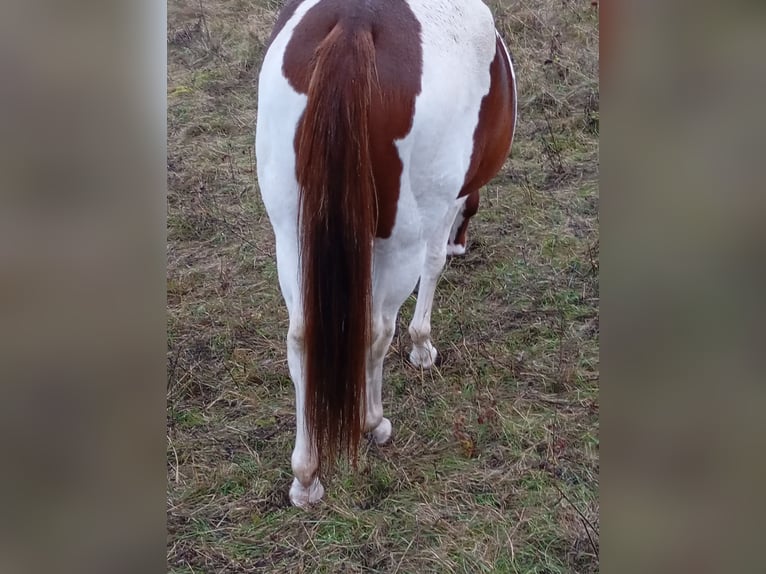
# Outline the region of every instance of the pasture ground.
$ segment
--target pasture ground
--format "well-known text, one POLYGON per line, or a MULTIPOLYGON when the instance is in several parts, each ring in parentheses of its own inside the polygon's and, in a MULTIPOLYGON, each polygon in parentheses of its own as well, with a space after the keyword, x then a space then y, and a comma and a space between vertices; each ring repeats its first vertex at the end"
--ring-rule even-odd
POLYGON ((287 497, 294 432, 293 390, 285 361, 286 312, 278 290, 273 237, 259 197, 254 170, 253 134, 257 74, 269 32, 281 2, 270 0, 170 0, 168 7, 168 386, 167 393, 168 565, 173 573, 262 572, 441 572, 590 573, 598 571, 599 424, 598 205, 598 14, 587 0, 492 0, 498 26, 513 54, 519 89, 519 122, 512 156, 496 179, 484 190, 480 212, 471 224, 468 255, 449 261, 436 295, 432 329, 443 363, 431 372, 420 372, 409 365, 406 329, 415 301, 406 302, 385 367, 384 407, 394 426, 395 442, 385 448, 364 444, 357 474, 344 465, 325 482, 326 501, 307 512, 290 507, 287 497))

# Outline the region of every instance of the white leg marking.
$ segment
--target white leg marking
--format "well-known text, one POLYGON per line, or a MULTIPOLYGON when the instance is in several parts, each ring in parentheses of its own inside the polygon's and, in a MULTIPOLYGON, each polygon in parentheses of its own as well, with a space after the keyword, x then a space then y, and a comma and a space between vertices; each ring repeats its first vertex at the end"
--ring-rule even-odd
POLYGON ((442 226, 428 242, 424 265, 421 274, 415 311, 409 327, 409 331, 413 344, 413 348, 410 354, 410 360, 414 366, 428 369, 434 365, 438 353, 431 340, 431 316, 435 291, 439 277, 446 261, 448 236, 460 204, 456 203, 448 212, 442 226))
POLYGON ((302 368, 304 355, 302 317, 298 316, 299 311, 293 308, 287 340, 288 366, 294 383, 296 404, 296 440, 291 459, 292 469, 295 477, 290 492, 290 500, 294 505, 302 507, 318 501, 322 497, 324 490, 316 474, 318 465, 315 455, 310 447, 308 434, 305 423, 305 381, 302 368))
POLYGON ((367 369, 366 403, 367 407, 365 423, 365 432, 371 432, 376 443, 380 445, 387 443, 391 438, 392 426, 389 420, 383 417, 382 394, 382 376, 384 359, 394 334, 396 316, 376 316, 373 321, 373 340, 368 358, 367 369))

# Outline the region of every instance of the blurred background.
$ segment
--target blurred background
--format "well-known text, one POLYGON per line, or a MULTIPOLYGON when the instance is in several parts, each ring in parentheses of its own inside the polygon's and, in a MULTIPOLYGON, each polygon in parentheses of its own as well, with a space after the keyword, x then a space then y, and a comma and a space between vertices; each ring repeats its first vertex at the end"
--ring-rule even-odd
MULTIPOLYGON (((535 477, 540 487, 538 502, 502 498, 471 465, 493 460, 485 445, 508 445, 496 424, 522 421, 512 412, 479 424, 484 389, 474 387, 468 416, 432 440, 448 445, 454 473, 468 472, 475 482, 455 483, 455 515, 418 514, 412 528, 424 523, 454 550, 429 565, 390 529, 375 532, 397 559, 426 571, 595 571, 644 572, 759 572, 764 448, 762 351, 764 214, 762 172, 764 7, 755 2, 556 2, 492 2, 521 82, 518 144, 499 182, 491 184, 473 230, 476 270, 450 268, 453 280, 482 274, 486 290, 522 298, 528 277, 557 278, 556 267, 537 266, 508 282, 491 248, 521 249, 523 236, 560 233, 546 218, 499 236, 481 233, 503 228, 492 216, 493 207, 515 215, 509 226, 535 213, 564 221, 558 196, 544 193, 548 175, 593 163, 596 135, 606 143, 597 171, 575 171, 582 181, 599 181, 597 210, 583 230, 598 234, 599 324, 584 346, 563 344, 564 356, 598 355, 597 428, 606 448, 585 462, 591 486, 606 481, 597 501, 590 486, 575 500, 549 466, 505 478, 535 477), (476 552, 454 539, 461 509, 489 530, 473 534, 476 552), (600 35, 601 77, 594 75, 593 43, 600 35), (588 109, 580 99, 594 87, 598 96, 588 109), (542 508, 560 509, 549 521, 542 508)), ((261 566, 248 554, 256 544, 222 546, 216 523, 195 526, 191 502, 175 510, 182 486, 191 484, 172 434, 181 425, 191 453, 206 428, 181 399, 186 423, 170 417, 182 355, 175 353, 173 308, 186 287, 173 285, 172 245, 183 218, 198 213, 171 196, 181 188, 173 155, 206 160, 222 182, 226 173, 253 198, 246 157, 182 142, 222 134, 221 140, 245 147, 254 100, 245 88, 254 84, 263 36, 280 3, 234 2, 170 3, 168 21, 162 4, 146 2, 100 3, 27 1, 6 3, 0 23, 0 319, 3 395, 0 405, 1 470, 0 567, 1 572, 178 571, 204 556, 178 554, 172 543, 188 535, 253 570, 289 565, 289 554, 261 566), (196 61, 185 51, 204 50, 206 41, 210 60, 196 61), (211 113, 223 109, 227 125, 216 127, 211 113), (184 121, 178 103, 192 101, 184 121)), ((370 463, 387 471, 333 487, 339 509, 352 491, 380 506, 407 486, 393 456, 370 463)), ((259 513, 285 513, 273 480, 262 492, 223 482, 213 473, 215 495, 225 502, 262 495, 263 507, 244 506, 249 520, 259 513)), ((248 217, 219 205, 206 211, 229 223, 198 222, 192 228, 232 242, 239 234, 258 247, 248 217)), ((569 380, 556 392, 556 358, 520 372, 541 373, 526 398, 575 392, 569 380)), ((291 437, 289 425, 270 438, 274 464, 243 471, 221 464, 222 472, 288 473, 290 463, 275 456, 291 437)), ((472 358, 475 376, 497 368, 496 354, 467 353, 456 344, 454 361, 472 358)), ((343 554, 344 539, 357 516, 338 515, 328 560, 343 554)), ((541 342, 556 341, 561 327, 541 320, 542 336, 518 348, 550 358, 541 342)), ((461 340, 454 317, 440 317, 444 342, 461 340)), ((538 462, 547 463, 546 439, 544 431, 530 444, 538 462)), ((288 515, 288 534, 305 524, 307 542, 320 527, 288 515)), ((446 387, 436 413, 446 417, 457 388, 446 387)), ((236 563, 213 562, 194 571, 237 571, 236 563)), ((442 303, 461 291, 447 280, 440 284, 442 303)), ((389 392, 408 393, 406 381, 393 378, 389 392)), ((264 388, 282 386, 277 364, 264 388)), ((552 261, 569 245, 546 243, 552 261)), ((211 263, 225 291, 227 267, 211 263)), ((228 422, 201 411, 204 425, 228 422)), ((247 540, 268 527, 255 521, 247 540)), ((267 334, 277 358, 282 342, 267 334)), ((401 397, 385 404, 412 409, 401 397)), ((529 494, 532 484, 503 492, 529 494)), ((540 418, 529 418, 533 429, 546 428, 540 418)), ((276 278, 258 274, 258 280, 273 286, 276 278)), ((282 317, 276 305, 264 318, 282 317)), ((279 424, 280 409, 265 425, 279 424)), ((216 461, 202 451, 202 464, 216 461)), ((510 388, 500 398, 514 400, 510 388)))

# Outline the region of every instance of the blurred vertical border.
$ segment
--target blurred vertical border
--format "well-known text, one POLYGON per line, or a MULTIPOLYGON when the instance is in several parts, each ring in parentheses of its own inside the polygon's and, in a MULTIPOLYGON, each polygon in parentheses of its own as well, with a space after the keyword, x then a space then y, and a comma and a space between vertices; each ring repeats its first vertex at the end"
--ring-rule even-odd
POLYGON ((763 313, 766 197, 763 173, 765 46, 763 2, 646 1, 601 1, 602 126, 601 205, 602 381, 601 407, 602 563, 605 572, 754 572, 764 570, 758 542, 763 533, 764 434, 763 313))
POLYGON ((0 9, 0 283, 0 497, 0 572, 157 572, 165 570, 165 300, 164 291, 165 216, 166 4, 144 0, 100 3, 67 1, 11 0, 0 9))

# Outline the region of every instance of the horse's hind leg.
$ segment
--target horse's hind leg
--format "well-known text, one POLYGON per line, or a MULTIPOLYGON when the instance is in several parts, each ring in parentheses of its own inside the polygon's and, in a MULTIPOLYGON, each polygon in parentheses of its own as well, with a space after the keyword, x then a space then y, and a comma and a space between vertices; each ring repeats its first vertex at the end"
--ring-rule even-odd
POLYGON ((470 218, 477 213, 479 205, 479 192, 478 190, 458 200, 461 206, 455 218, 449 238, 447 249, 447 256, 453 256, 465 254, 467 245, 467 229, 470 218))
POLYGON ((392 340, 400 307, 412 292, 418 279, 425 246, 418 240, 418 232, 414 227, 402 226, 388 239, 377 239, 374 251, 372 337, 367 365, 366 409, 365 432, 371 432, 377 444, 384 444, 391 438, 392 426, 389 420, 383 417, 382 392, 382 381, 384 360, 392 340))
POLYGON ((299 286, 295 270, 298 264, 298 248, 295 234, 277 232, 276 239, 277 262, 281 289, 289 313, 289 326, 287 338, 287 355, 289 372, 295 389, 296 423, 296 437, 291 462, 294 478, 289 494, 291 502, 296 506, 305 507, 320 500, 325 492, 317 474, 318 462, 314 450, 311 446, 305 419, 305 409, 306 387, 303 373, 304 353, 304 323, 299 294, 299 286))
POLYGON ((291 459, 291 464, 294 475, 293 483, 290 489, 290 499, 293 504, 300 507, 304 507, 321 499, 324 493, 324 489, 317 475, 318 463, 311 447, 305 422, 305 381, 302 375, 303 349, 303 332, 302 319, 291 316, 287 343, 288 365, 295 386, 296 421, 296 440, 291 459))
POLYGON ((367 364, 365 432, 371 432, 376 443, 380 445, 389 441, 392 431, 392 426, 389 420, 383 417, 382 394, 382 376, 384 359, 393 337, 396 319, 396 312, 392 313, 378 313, 373 318, 372 342, 367 364))
POLYGON ((458 211, 462 206, 460 202, 456 202, 448 211, 441 225, 427 242, 425 259, 420 278, 416 306, 409 328, 409 332, 413 343, 410 359, 413 365, 423 368, 430 368, 434 363, 438 353, 431 340, 431 315, 435 291, 437 283, 446 261, 448 239, 458 211))

